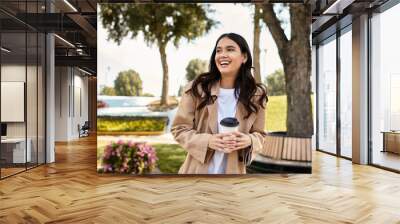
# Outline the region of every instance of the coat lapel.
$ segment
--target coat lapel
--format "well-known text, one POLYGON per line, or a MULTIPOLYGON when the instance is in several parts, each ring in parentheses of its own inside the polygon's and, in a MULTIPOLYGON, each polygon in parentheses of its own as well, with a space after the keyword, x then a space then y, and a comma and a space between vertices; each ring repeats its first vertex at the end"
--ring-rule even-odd
POLYGON ((250 118, 244 119, 244 118, 247 114, 247 110, 246 110, 244 105, 240 102, 238 102, 236 113, 235 117, 238 119, 239 123, 239 131, 245 133, 249 133, 251 126, 253 123, 256 117, 255 113, 253 113, 248 117, 250 118))
POLYGON ((244 121, 244 117, 243 117, 244 115, 243 110, 244 108, 241 102, 238 102, 237 105, 236 113, 235 116, 236 118, 239 122, 239 126, 238 130, 241 132, 243 131, 245 123, 244 121))
POLYGON ((219 81, 218 80, 211 88, 211 96, 215 99, 213 103, 208 105, 207 104, 207 108, 209 116, 208 126, 212 134, 214 134, 218 133, 218 106, 217 99, 219 91, 219 87, 220 87, 219 81))

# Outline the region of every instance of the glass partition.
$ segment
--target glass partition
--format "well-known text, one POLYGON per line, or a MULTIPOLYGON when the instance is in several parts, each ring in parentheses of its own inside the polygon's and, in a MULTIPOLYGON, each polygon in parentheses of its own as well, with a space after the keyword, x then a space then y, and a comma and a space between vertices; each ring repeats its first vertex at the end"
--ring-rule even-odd
POLYGON ((345 29, 344 33, 340 37, 340 129, 341 127, 340 136, 340 142, 341 144, 340 149, 341 155, 348 158, 352 158, 352 40, 351 25, 345 29))
POLYGON ((30 162, 31 151, 26 151, 26 122, 25 99, 27 66, 26 65, 27 55, 26 40, 26 32, 16 32, 4 33, 4 31, 1 35, 2 54, 1 61, 1 120, 3 132, 1 142, 2 171, 1 169, 2 178, 22 171, 26 169, 26 162, 30 162))
POLYGON ((336 84, 336 36, 333 36, 319 45, 318 52, 318 100, 318 127, 319 131, 318 136, 318 149, 327 152, 336 154, 336 84))
POLYGON ((46 42, 44 34, 32 27, 22 22, 16 18, 21 18, 30 13, 38 13, 43 12, 44 1, 18 1, 8 2, 1 1, 0 7, 5 10, 12 13, 4 13, 4 11, 0 11, 0 37, 1 55, 0 59, 1 103, 0 107, 1 115, 1 131, 2 135, 0 147, 0 179, 29 169, 45 162, 45 61, 46 57, 45 46, 46 42))

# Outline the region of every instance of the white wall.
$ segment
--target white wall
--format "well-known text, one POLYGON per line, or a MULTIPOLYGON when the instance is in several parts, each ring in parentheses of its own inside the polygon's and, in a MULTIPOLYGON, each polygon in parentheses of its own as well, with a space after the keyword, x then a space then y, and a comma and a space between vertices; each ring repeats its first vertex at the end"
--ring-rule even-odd
POLYGON ((56 67, 55 70, 55 141, 68 141, 68 123, 69 112, 68 110, 69 106, 68 99, 69 101, 68 91, 69 93, 68 87, 69 89, 70 78, 68 74, 69 69, 66 67, 56 67))
POLYGON ((79 138, 78 125, 82 126, 88 119, 88 78, 83 76, 81 72, 75 68, 67 67, 56 67, 56 78, 55 109, 56 128, 55 141, 67 141, 79 138))

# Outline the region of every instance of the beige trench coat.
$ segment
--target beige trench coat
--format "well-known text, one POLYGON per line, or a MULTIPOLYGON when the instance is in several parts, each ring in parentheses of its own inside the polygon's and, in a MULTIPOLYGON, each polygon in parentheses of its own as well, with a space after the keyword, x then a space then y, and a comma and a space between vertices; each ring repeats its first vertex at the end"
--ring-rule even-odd
MULTIPOLYGON (((206 106, 199 110, 196 109, 201 100, 194 98, 188 91, 191 87, 192 82, 185 87, 171 130, 172 134, 177 142, 188 152, 187 156, 182 166, 180 167, 179 174, 207 174, 210 162, 215 150, 208 147, 209 140, 212 134, 218 133, 217 113, 218 105, 217 100, 212 104, 206 106)), ((263 146, 265 134, 264 130, 265 116, 265 110, 260 106, 257 113, 252 113, 248 119, 243 119, 247 114, 245 107, 238 101, 236 116, 239 122, 239 131, 250 135, 252 142, 250 147, 229 153, 227 159, 226 174, 246 174, 246 164, 249 164, 254 157, 256 151, 259 151, 263 146)), ((219 90, 219 81, 211 89, 211 94, 216 100, 219 90)), ((259 97, 253 97, 253 100, 257 100, 259 97)))

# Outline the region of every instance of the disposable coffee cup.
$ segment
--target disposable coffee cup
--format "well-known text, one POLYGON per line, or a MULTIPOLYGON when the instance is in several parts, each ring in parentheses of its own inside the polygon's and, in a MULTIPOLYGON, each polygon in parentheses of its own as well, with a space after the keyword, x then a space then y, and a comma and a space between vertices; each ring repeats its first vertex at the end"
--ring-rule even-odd
POLYGON ((219 133, 228 133, 238 131, 239 123, 239 122, 236 118, 232 117, 228 117, 221 120, 220 123, 221 130, 219 130, 219 133))

